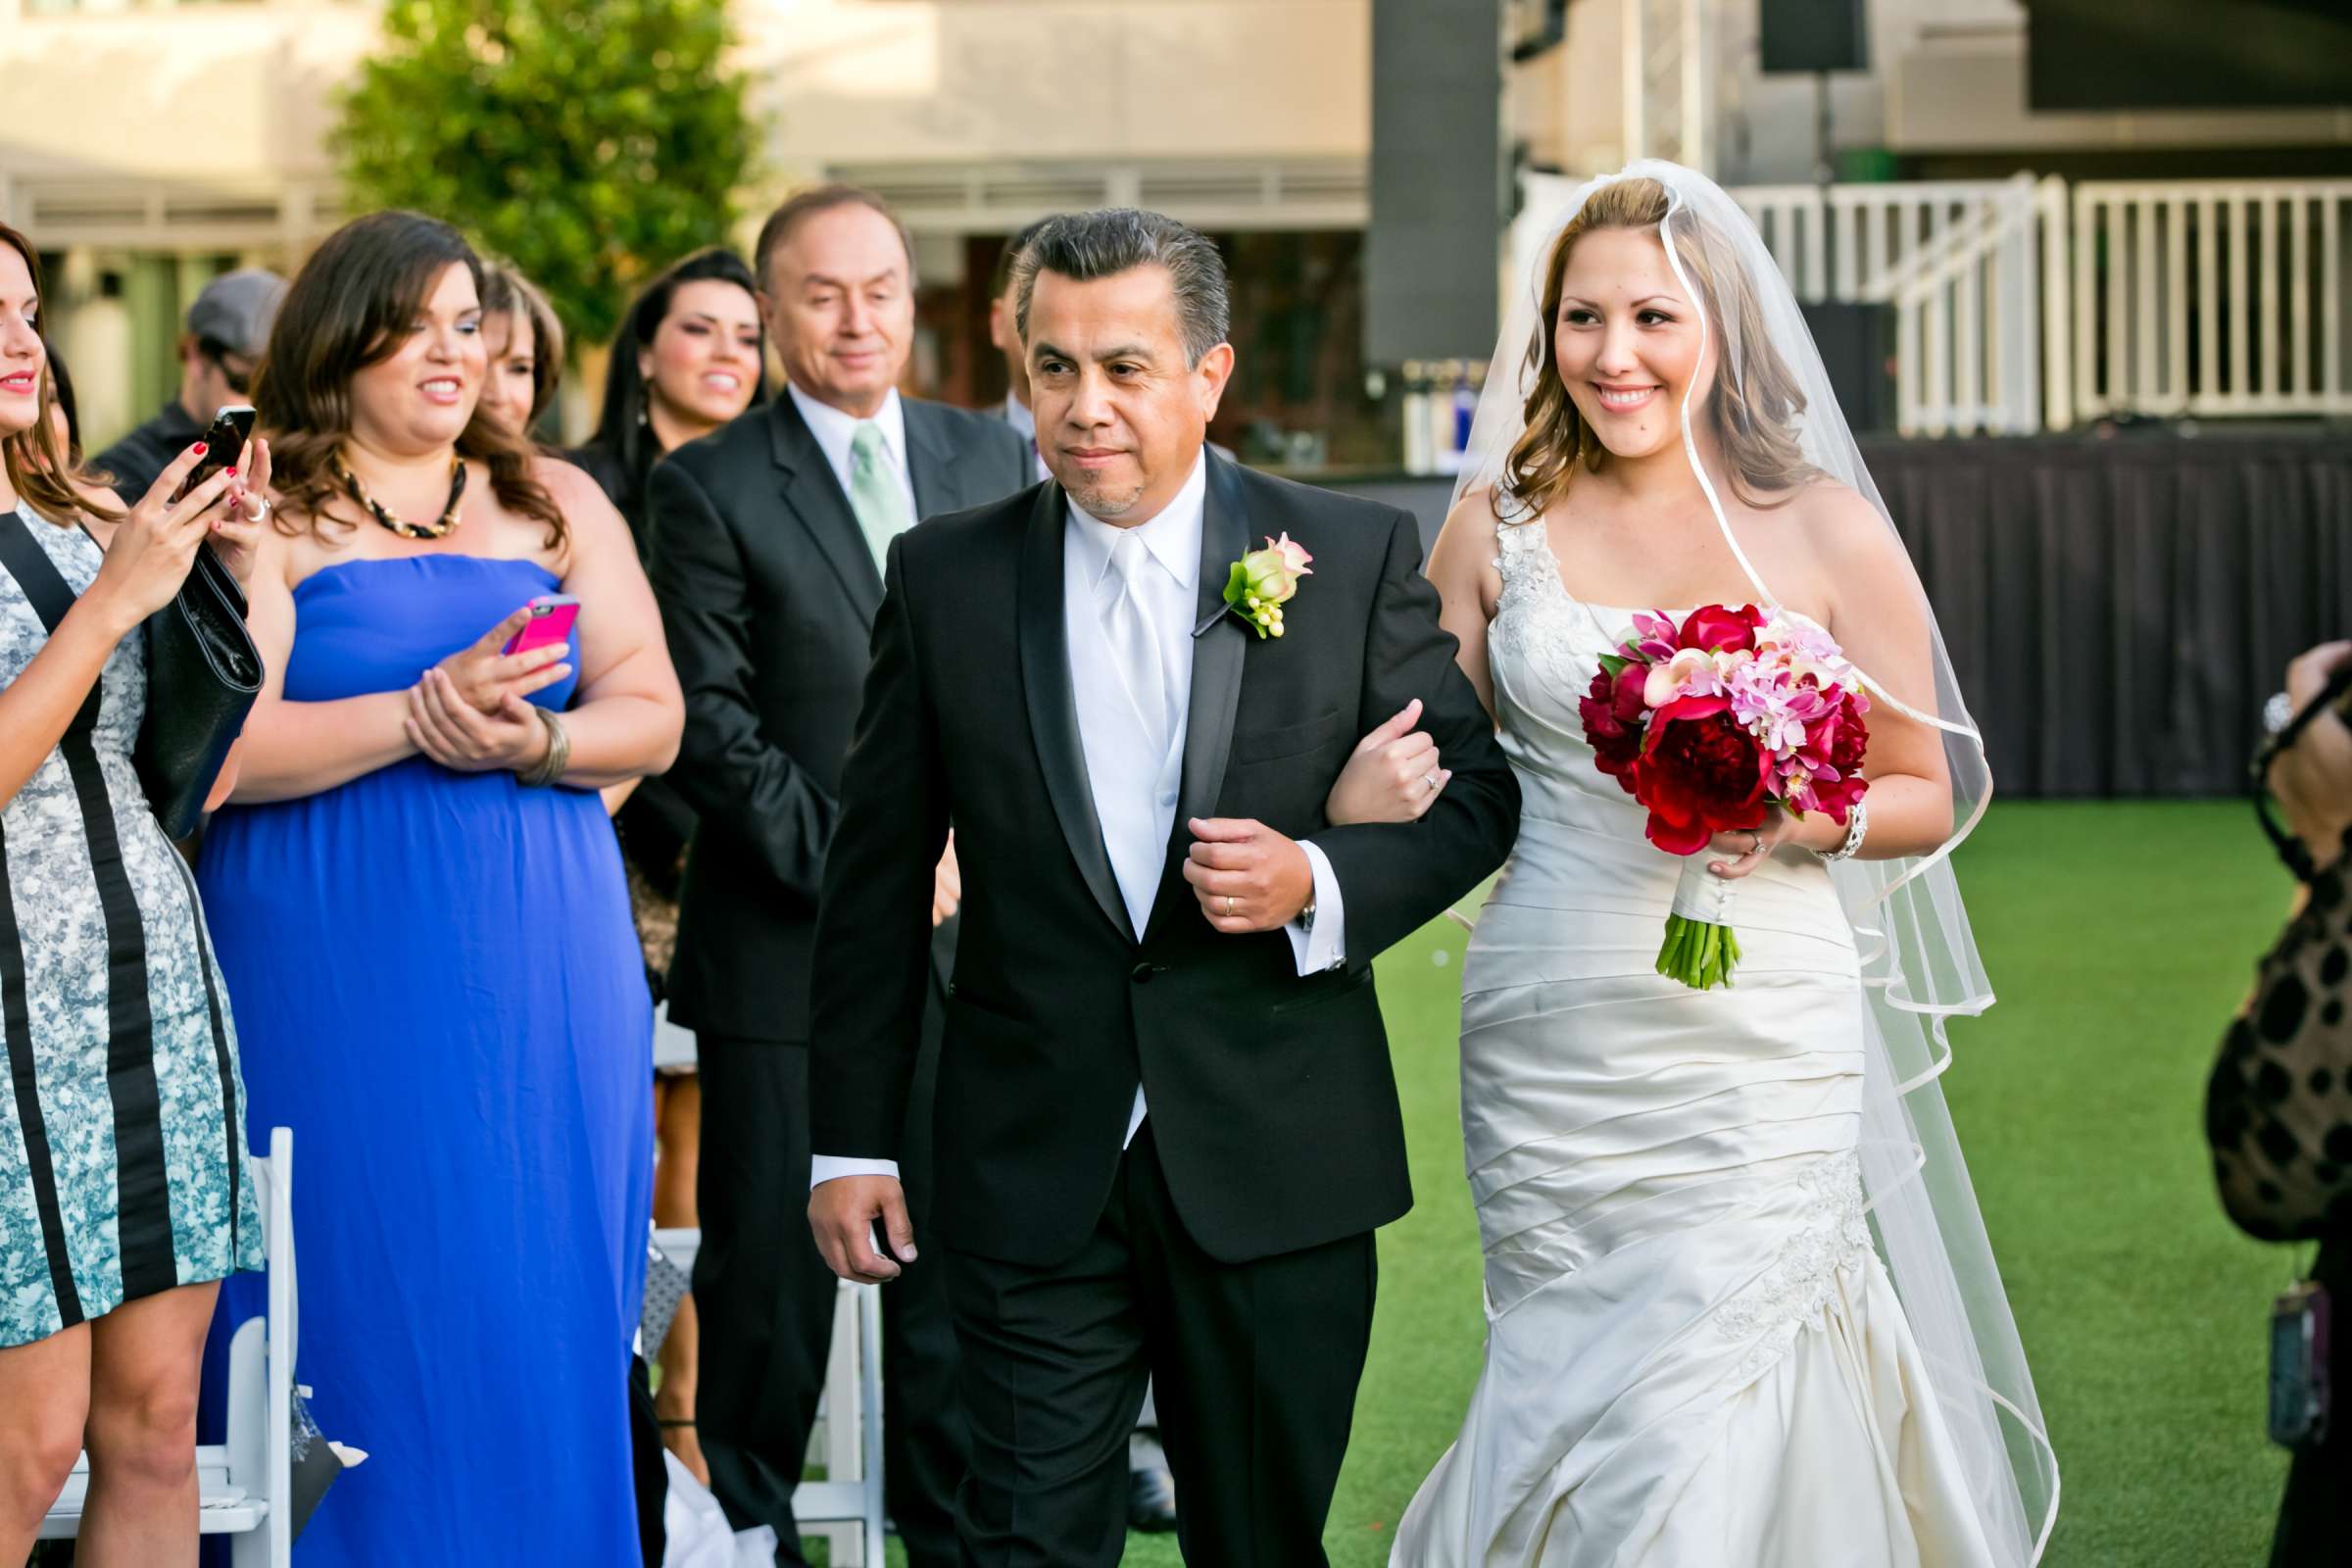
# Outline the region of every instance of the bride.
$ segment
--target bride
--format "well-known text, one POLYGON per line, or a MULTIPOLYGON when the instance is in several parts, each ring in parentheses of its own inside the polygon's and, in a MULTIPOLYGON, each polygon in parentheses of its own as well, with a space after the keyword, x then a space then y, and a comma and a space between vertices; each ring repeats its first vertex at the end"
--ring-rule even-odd
POLYGON ((1525 797, 1520 840, 1480 917, 1464 972, 1461 1113, 1484 1251, 1487 1360, 1457 1441, 1415 1496, 1396 1538, 1392 1568, 2028 1565, 2046 1542, 2058 1489, 2030 1378, 1940 1095, 1941 1018, 1990 1003, 1945 857, 1982 811, 1990 784, 1919 581, 1855 451, 1792 297, 1748 219, 1707 178, 1648 162, 1585 186, 1505 328, 1464 480, 1430 564, 1464 666, 1493 710, 1525 797), (1689 991, 1652 969, 1681 863, 1643 841, 1643 810, 1594 766, 1576 706, 1637 610, 1780 604, 1829 627, 1873 692, 1866 807, 1851 828, 1784 814, 1715 841, 1703 873, 1725 884, 1743 956, 1730 990, 1689 991))

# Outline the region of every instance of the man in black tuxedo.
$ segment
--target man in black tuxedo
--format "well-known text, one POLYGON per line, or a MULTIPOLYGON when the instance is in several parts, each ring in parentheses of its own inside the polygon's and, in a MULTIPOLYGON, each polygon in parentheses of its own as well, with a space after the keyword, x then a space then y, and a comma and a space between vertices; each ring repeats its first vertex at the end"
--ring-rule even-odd
MULTIPOLYGON (((1006 240, 991 271, 989 325, 991 341, 1003 357, 1007 374, 1008 391, 997 412, 1036 453, 1037 443, 1027 363, 1017 324, 1019 307, 1014 266, 1026 245, 1054 220, 1047 218, 1032 222, 1006 240)), ((1148 1385, 1136 1431, 1129 1439, 1129 1527, 1146 1533, 1158 1534, 1176 1530, 1177 1516, 1173 1482, 1159 1438, 1155 1401, 1148 1385)), ((1033 457, 1038 479, 1053 478, 1042 455, 1033 457)), ((1212 442, 1209 449, 1230 460, 1234 455, 1212 442)))
MULTIPOLYGON (((681 894, 680 933, 668 986, 672 1019, 696 1031, 705 1105, 699 1195, 704 1234, 692 1280, 703 1335, 697 1421, 714 1491, 738 1526, 775 1525, 786 1564, 804 1562, 791 1505, 823 1380, 837 1283, 807 1239, 776 1224, 804 1204, 809 1177, 808 1092, 810 966, 817 900, 891 540, 925 514, 965 509, 1028 485, 1028 447, 997 420, 896 393, 912 339, 912 262, 903 229, 878 197, 835 185, 795 196, 766 220, 755 256, 764 320, 789 378, 786 392, 658 464, 650 479, 651 573, 687 701, 687 734, 671 777, 700 816, 681 894)), ((887 1305, 889 1506, 916 1566, 942 1568, 956 1561, 951 1508, 967 1443, 955 1397, 954 1335, 938 1269, 914 1269, 887 1305)), ((953 848, 935 844, 932 872, 906 910, 923 930, 927 965, 907 982, 915 1016, 933 1015, 953 956, 956 881, 953 848)), ((906 1149, 913 1206, 925 1212, 930 1060, 918 1070, 906 1149)))
POLYGON ((1325 1561, 1319 1540, 1347 1441, 1375 1296, 1373 1229, 1410 1206, 1402 1125, 1369 964, 1501 861, 1516 828, 1518 792, 1439 616, 1408 514, 1250 473, 1204 452, 1205 426, 1231 370, 1223 265, 1207 240, 1159 215, 1119 211, 1059 218, 1023 254, 1020 318, 1044 449, 1058 482, 924 525, 896 542, 820 905, 811 1064, 814 1232, 829 1264, 851 1279, 899 1279, 945 1253, 973 1454, 956 1518, 967 1565, 1110 1565, 1120 1558, 1127 1435, 1151 1376, 1176 1483, 1186 1559, 1222 1568, 1296 1568, 1325 1561), (967 893, 939 1065, 933 1215, 919 1227, 894 1175, 918 1058, 928 934, 914 911, 953 820, 967 893), (1416 699, 1453 778, 1416 823, 1330 826, 1323 808, 1357 738, 1416 699), (1229 566, 1263 536, 1286 536, 1313 558, 1274 638, 1222 612, 1229 566))

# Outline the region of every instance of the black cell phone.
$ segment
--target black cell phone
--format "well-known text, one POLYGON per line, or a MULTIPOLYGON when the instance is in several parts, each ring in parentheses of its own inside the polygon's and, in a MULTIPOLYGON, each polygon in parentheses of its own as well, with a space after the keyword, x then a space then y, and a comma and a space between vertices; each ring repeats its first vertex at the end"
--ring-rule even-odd
POLYGON ((211 424, 202 438, 208 449, 172 499, 175 503, 217 472, 236 463, 254 427, 256 416, 254 408, 248 405, 226 405, 218 409, 211 424))

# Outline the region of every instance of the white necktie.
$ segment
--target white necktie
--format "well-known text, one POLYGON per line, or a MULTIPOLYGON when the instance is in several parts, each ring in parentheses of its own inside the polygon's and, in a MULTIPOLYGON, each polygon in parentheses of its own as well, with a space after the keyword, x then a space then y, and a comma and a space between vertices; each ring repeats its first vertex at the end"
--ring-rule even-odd
POLYGON ((1097 607, 1122 685, 1142 728, 1147 756, 1155 766, 1165 756, 1168 743, 1168 696, 1158 635, 1142 593, 1141 575, 1149 566, 1149 554, 1144 542, 1131 531, 1122 531, 1114 542, 1108 568, 1097 582, 1097 607))

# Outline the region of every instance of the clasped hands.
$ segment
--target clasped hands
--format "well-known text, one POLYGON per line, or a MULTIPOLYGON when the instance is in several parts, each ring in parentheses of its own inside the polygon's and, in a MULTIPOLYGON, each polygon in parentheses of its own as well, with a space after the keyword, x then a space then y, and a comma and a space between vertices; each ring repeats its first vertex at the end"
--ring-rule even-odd
MULTIPOLYGON (((1183 871, 1212 928, 1226 934, 1278 930, 1298 918, 1313 896, 1313 868, 1299 844, 1252 819, 1196 818, 1187 822, 1194 839, 1183 871)), ((1373 822, 1402 823, 1417 820, 1434 804, 1452 774, 1442 766, 1439 750, 1430 736, 1414 729, 1424 708, 1418 698, 1360 739, 1326 798, 1325 816, 1334 826, 1373 822)))
POLYGON ((408 692, 404 731, 420 754, 454 771, 526 771, 544 760, 551 742, 546 727, 538 718, 527 697, 569 676, 568 645, 555 644, 509 656, 501 650, 528 624, 532 612, 527 605, 502 619, 473 644, 429 667, 408 692))

